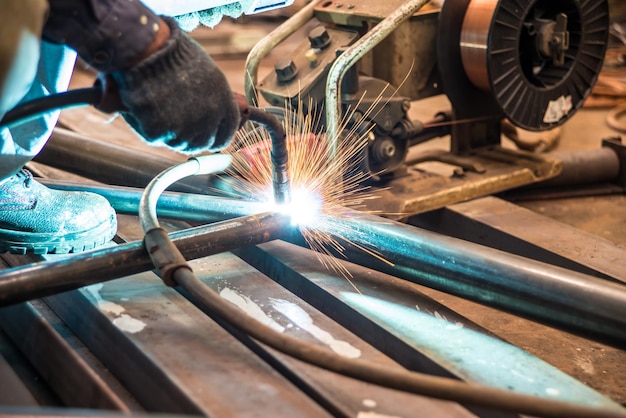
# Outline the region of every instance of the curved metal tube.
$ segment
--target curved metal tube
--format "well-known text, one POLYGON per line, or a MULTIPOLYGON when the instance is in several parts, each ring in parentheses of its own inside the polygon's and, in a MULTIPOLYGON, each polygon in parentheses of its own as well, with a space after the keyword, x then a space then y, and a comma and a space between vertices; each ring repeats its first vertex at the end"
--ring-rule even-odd
POLYGON ((300 28, 314 16, 314 9, 321 0, 314 0, 291 17, 256 44, 251 50, 248 55, 245 65, 246 70, 244 82, 245 95, 248 102, 251 106, 258 106, 258 96, 256 88, 258 80, 258 68, 262 59, 269 54, 271 50, 300 28))
POLYGON ((142 228, 146 231, 153 229, 160 228, 157 216, 157 202, 159 197, 170 185, 183 178, 196 175, 216 173, 224 171, 230 164, 232 160, 231 156, 227 154, 214 154, 202 156, 192 158, 185 162, 168 169, 156 176, 147 186, 140 200, 139 207, 139 218, 142 228))
POLYGON ((384 39, 403 22, 424 6, 430 0, 411 0, 403 5, 379 23, 338 57, 330 69, 326 84, 326 119, 330 158, 334 159, 339 146, 339 138, 341 114, 341 94, 340 87, 347 71, 360 60, 363 56, 384 39))

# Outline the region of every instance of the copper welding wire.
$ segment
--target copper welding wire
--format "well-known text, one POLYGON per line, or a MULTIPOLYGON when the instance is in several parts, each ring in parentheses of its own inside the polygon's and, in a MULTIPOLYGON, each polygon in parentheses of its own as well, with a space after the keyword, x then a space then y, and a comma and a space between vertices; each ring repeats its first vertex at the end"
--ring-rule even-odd
POLYGON ((463 66, 466 74, 475 86, 485 91, 490 91, 489 76, 487 66, 487 56, 490 28, 495 9, 498 3, 496 0, 472 0, 468 6, 464 19, 461 33, 460 48, 463 66))

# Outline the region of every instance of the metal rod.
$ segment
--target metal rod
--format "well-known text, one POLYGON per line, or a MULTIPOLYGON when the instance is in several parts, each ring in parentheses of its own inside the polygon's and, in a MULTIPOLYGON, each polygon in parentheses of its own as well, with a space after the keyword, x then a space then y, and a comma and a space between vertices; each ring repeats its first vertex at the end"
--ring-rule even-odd
MULTIPOLYGON (((236 217, 252 215, 267 211, 267 203, 207 195, 172 192, 163 192, 159 198, 157 210, 160 217, 170 218, 189 222, 206 223, 232 219, 236 217)), ((124 214, 137 215, 143 189, 120 186, 95 185, 47 179, 38 179, 39 182, 53 189, 69 191, 85 191, 98 194, 106 198, 117 213, 124 214)))
POLYGON ((417 283, 571 332, 621 346, 626 345, 626 286, 482 246, 371 215, 353 211, 348 216, 326 218, 316 223, 316 227, 333 235, 339 236, 347 242, 345 255, 349 261, 417 283), (387 262, 357 248, 371 248, 379 253, 387 262))
POLYGON ((275 29, 255 45, 248 54, 245 65, 246 70, 244 82, 245 95, 248 102, 251 106, 258 106, 258 94, 256 88, 258 77, 258 68, 262 59, 268 55, 275 47, 313 18, 314 14, 314 9, 321 0, 314 0, 304 7, 275 29))
MULTIPOLYGON (((41 152, 36 156, 35 161, 66 171, 108 184, 137 187, 144 187, 158 174, 164 170, 185 160, 181 154, 181 160, 173 160, 146 153, 140 153, 116 144, 108 143, 60 128, 55 128, 51 137, 41 152)), ((207 188, 207 178, 203 176, 196 176, 184 179, 174 185, 171 190, 184 192, 199 193, 205 192, 207 188)))
MULTIPOLYGON (((53 261, 49 261, 3 270, 0 274, 0 307, 53 294, 146 271, 153 270, 153 263, 145 250, 142 242, 134 242, 113 247, 87 252, 53 261)), ((251 245, 258 244, 280 238, 291 230, 291 219, 284 215, 272 213, 263 213, 172 233, 171 238, 187 260, 195 259, 251 245)))
POLYGON ((333 161, 339 148, 339 138, 341 114, 341 87, 342 81, 347 71, 360 60, 363 56, 377 45, 396 29, 400 24, 409 18, 430 0, 413 0, 406 3, 380 22, 353 45, 346 49, 335 61, 329 71, 326 86, 326 130, 329 142, 329 155, 333 161))

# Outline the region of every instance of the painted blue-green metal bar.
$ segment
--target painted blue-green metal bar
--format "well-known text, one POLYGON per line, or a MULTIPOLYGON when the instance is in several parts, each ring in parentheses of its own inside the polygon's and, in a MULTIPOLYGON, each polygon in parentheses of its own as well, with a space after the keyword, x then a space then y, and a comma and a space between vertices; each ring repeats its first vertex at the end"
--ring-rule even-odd
POLYGON ((354 211, 341 217, 327 217, 316 222, 316 228, 339 237, 346 242, 345 256, 349 261, 417 283, 577 334, 621 347, 626 346, 626 286, 454 238, 360 212, 354 211), (363 247, 378 251, 385 261, 361 250, 363 247))
MULTIPOLYGON (((268 203, 198 194, 173 192, 165 192, 160 195, 157 206, 157 211, 160 217, 182 220, 193 223, 204 223, 220 221, 268 211, 268 203)), ((37 179, 43 184, 54 189, 69 191, 86 191, 101 195, 108 200, 117 213, 122 214, 137 215, 143 189, 123 186, 97 185, 47 179, 37 179)))

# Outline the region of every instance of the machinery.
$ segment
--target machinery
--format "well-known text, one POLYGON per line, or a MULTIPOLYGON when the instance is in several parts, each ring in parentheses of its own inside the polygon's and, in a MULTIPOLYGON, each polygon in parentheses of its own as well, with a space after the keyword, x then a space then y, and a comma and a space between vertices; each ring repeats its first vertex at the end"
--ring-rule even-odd
POLYGON ((251 75, 247 95, 253 104, 260 95, 271 105, 293 109, 310 106, 322 116, 321 128, 329 130, 338 144, 347 139, 333 133, 348 114, 351 119, 341 128, 346 132, 357 126, 357 132, 369 132, 370 138, 363 147, 360 169, 368 173, 373 184, 384 189, 385 205, 371 208, 388 213, 418 213, 478 196, 491 194, 554 177, 561 171, 561 162, 551 156, 508 149, 501 146, 502 125, 509 133, 512 125, 530 131, 547 131, 564 124, 583 104, 598 76, 607 45, 609 16, 607 3, 527 1, 522 2, 450 0, 440 8, 417 1, 409 3, 398 1, 364 1, 352 4, 335 1, 319 2, 298 18, 286 23, 252 51, 246 72, 251 75), (275 72, 257 81, 257 63, 271 48, 301 27, 307 18, 320 22, 308 32, 308 38, 288 56, 275 63, 275 72), (442 94, 449 99, 452 108, 444 108, 430 120, 410 120, 411 102, 442 94), (452 137, 449 151, 420 151, 419 145, 433 138, 448 135, 452 137), (443 176, 422 169, 418 164, 429 161, 445 162, 454 174, 443 176))
MULTIPOLYGON (((589 339, 592 349, 603 344, 620 358, 626 337, 626 295, 623 251, 584 237, 598 253, 569 255, 533 248, 518 255, 505 252, 510 239, 486 247, 418 227, 431 221, 429 210, 551 178, 562 170, 561 159, 500 146, 504 121, 525 130, 542 131, 563 125, 582 105, 598 75, 606 46, 608 15, 606 2, 566 0, 447 0, 443 6, 424 10, 427 0, 347 3, 321 0, 306 6, 255 47, 247 60, 247 100, 253 105, 246 117, 270 131, 274 201, 283 204, 291 200, 284 129, 273 115, 298 110, 318 112, 330 158, 351 140, 345 133, 363 132, 366 138, 357 167, 384 198, 367 209, 399 214, 404 223, 356 211, 320 216, 315 227, 337 239, 331 247, 344 270, 331 270, 314 255, 292 217, 254 202, 213 196, 204 175, 222 171, 232 161, 229 155, 202 156, 184 162, 147 155, 59 128, 36 162, 47 166, 99 181, 91 185, 41 179, 50 187, 87 190, 105 195, 121 217, 115 245, 67 258, 2 256, 6 269, 0 273, 0 339, 6 347, 0 358, 0 371, 7 388, 0 396, 20 398, 21 405, 46 405, 22 409, 0 405, 0 412, 15 415, 110 416, 133 415, 360 417, 401 416, 509 417, 530 416, 624 417, 624 407, 424 294, 423 285, 589 339), (302 44, 261 81, 256 78, 259 63, 275 46, 315 18, 319 21, 302 44), (410 117, 411 103, 437 95, 446 95, 452 105, 425 121, 410 117), (451 147, 445 151, 421 151, 420 145, 433 138, 451 134, 451 147), (417 164, 435 160, 455 167, 452 177, 428 172, 417 164), (257 108, 259 94, 274 107, 267 112, 257 108), (23 371, 1 361, 10 354, 23 371)), ((606 148, 614 159, 625 154, 618 143, 606 148)), ((489 235, 469 221, 468 234, 489 235)), ((568 244, 583 236, 567 229, 568 244)), ((91 90, 80 100, 98 102, 91 90)), ((462 230, 450 221, 445 234, 462 230)))

